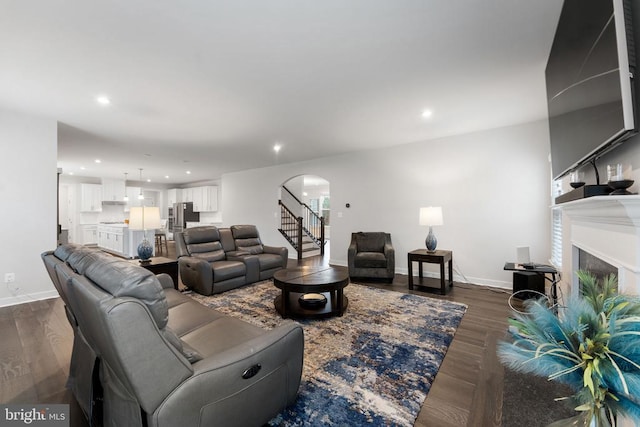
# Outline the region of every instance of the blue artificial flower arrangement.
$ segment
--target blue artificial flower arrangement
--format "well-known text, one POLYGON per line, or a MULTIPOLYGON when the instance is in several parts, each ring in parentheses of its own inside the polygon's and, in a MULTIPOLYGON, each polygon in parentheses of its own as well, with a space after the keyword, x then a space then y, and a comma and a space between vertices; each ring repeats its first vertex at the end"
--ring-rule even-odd
POLYGON ((616 414, 624 415, 634 420, 637 426, 640 419, 640 299, 617 293, 617 279, 613 274, 599 281, 588 272, 578 271, 581 288, 580 296, 572 297, 567 306, 560 308, 557 314, 545 304, 545 299, 527 302, 525 313, 516 313, 514 318, 509 320, 513 342, 499 342, 498 355, 504 364, 515 371, 537 375, 569 385, 576 393, 571 397, 579 414, 566 424, 557 423, 553 425, 576 425, 616 426, 616 414))

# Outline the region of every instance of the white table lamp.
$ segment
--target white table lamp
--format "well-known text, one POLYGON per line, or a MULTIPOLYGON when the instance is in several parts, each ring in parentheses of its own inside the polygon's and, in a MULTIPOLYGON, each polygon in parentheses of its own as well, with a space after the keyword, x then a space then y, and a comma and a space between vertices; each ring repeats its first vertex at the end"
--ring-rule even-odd
POLYGON ((159 207, 144 207, 131 207, 130 211, 129 226, 129 230, 143 230, 143 240, 137 247, 138 256, 141 262, 147 262, 153 253, 153 247, 147 238, 146 234, 147 230, 153 230, 161 228, 160 215, 159 207))

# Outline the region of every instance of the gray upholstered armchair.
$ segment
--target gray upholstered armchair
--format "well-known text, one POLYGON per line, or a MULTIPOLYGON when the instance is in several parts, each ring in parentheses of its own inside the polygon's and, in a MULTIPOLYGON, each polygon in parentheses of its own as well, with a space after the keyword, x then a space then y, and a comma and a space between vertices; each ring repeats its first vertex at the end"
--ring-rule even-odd
POLYGON ((360 232, 356 233, 352 233, 351 243, 348 249, 348 267, 350 277, 373 278, 379 278, 386 279, 390 282, 393 280, 395 272, 395 251, 392 245, 390 234, 382 232, 360 232))

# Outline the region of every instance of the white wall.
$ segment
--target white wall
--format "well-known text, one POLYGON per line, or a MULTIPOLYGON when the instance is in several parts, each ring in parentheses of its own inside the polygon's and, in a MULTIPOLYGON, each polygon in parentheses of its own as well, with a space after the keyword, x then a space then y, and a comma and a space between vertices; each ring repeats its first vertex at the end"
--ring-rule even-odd
POLYGON ((57 160, 57 124, 55 120, 43 119, 7 111, 0 109, 0 145, 2 149, 2 168, 0 168, 0 198, 2 205, 0 212, 0 234, 2 241, 0 248, 0 306, 13 304, 50 297, 57 295, 40 257, 41 253, 47 250, 55 249, 57 239, 56 206, 57 160), (15 273, 16 283, 21 289, 15 294, 11 293, 4 283, 4 273, 15 273))
MULTIPOLYGON (((358 231, 386 231, 391 233, 396 253, 396 273, 407 273, 406 253, 423 246, 428 229, 418 225, 419 207, 432 205, 443 207, 444 225, 435 228, 439 248, 453 250, 456 280, 511 288, 511 273, 503 271, 504 261, 514 260, 516 246, 530 246, 533 261, 546 262, 550 257, 550 176, 548 127, 546 120, 532 123, 388 148, 223 175, 222 179, 225 225, 248 223, 258 225, 263 241, 268 244, 288 245, 277 230, 277 198, 279 186, 292 177, 303 174, 317 175, 328 180, 331 186, 332 223, 331 240, 331 264, 346 265, 350 233, 358 231)), ((290 257, 296 256, 290 247, 290 257)))

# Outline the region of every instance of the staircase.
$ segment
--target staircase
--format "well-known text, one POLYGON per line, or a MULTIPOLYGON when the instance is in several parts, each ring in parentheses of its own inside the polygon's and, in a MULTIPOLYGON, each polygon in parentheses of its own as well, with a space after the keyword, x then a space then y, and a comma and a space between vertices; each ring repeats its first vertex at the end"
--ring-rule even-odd
POLYGON ((324 255, 324 247, 326 242, 324 232, 324 218, 316 214, 307 204, 303 203, 284 186, 282 187, 295 201, 297 206, 292 209, 279 200, 281 224, 279 231, 292 246, 296 250, 298 259, 311 256, 320 255, 324 255))

